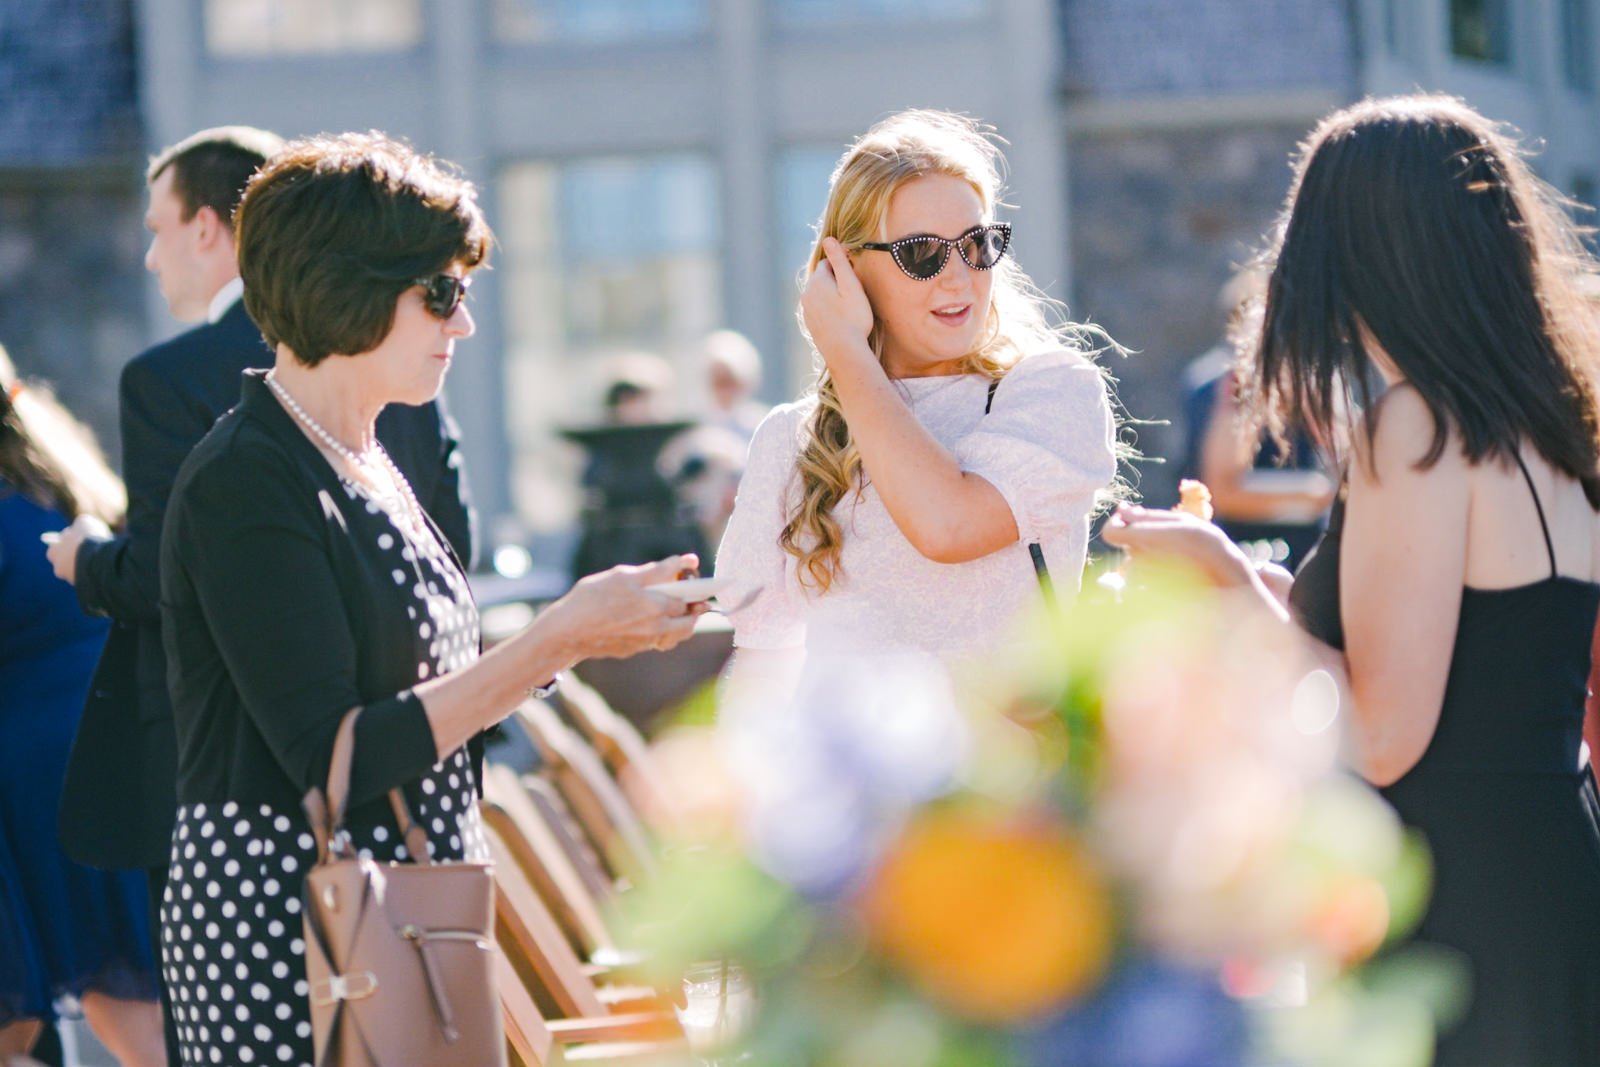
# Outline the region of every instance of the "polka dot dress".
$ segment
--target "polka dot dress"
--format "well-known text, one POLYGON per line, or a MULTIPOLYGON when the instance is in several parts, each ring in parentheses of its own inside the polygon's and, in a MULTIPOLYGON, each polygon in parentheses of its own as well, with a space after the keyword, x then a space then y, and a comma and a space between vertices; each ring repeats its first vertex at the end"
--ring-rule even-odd
MULTIPOLYGON (((177 814, 168 884, 162 904, 162 967, 177 1023, 183 1067, 270 1065, 312 1067, 313 1051, 301 911, 303 879, 316 860, 315 843, 302 811, 228 803, 181 805, 177 814)), ((465 666, 476 657, 479 641, 477 613, 460 570, 430 531, 408 536, 381 507, 347 484, 347 491, 398 587, 406 590, 418 647, 427 651, 417 662, 418 681, 465 666)), ((479 791, 467 752, 460 748, 403 789, 415 820, 426 830, 430 854, 439 861, 489 859, 478 810, 479 791)), ((359 853, 384 862, 410 859, 393 822, 348 826, 359 853)))

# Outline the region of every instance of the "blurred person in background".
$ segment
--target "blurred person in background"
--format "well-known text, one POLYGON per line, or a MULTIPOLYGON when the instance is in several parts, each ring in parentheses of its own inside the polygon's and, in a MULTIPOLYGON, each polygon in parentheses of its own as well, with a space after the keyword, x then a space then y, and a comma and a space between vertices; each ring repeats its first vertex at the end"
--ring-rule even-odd
POLYGON ((675 376, 672 366, 662 357, 652 352, 631 352, 614 358, 608 362, 602 401, 603 420, 607 425, 625 426, 654 424, 668 421, 675 376))
POLYGON ((40 538, 83 515, 106 527, 120 523, 125 505, 122 486, 108 468, 89 434, 42 388, 21 382, 4 350, 0 350, 0 1064, 23 1063, 43 1026, 54 1024, 58 999, 75 996, 97 1037, 125 1067, 156 1067, 166 1062, 146 884, 140 874, 96 871, 65 856, 57 836, 55 813, 72 740, 109 626, 82 613, 70 589, 54 578, 40 538))
MULTIPOLYGON (((195 327, 140 354, 124 367, 119 387, 123 469, 130 497, 126 530, 112 537, 92 516, 80 516, 49 550, 56 575, 74 584, 83 610, 114 620, 70 762, 61 814, 62 842, 75 859, 103 868, 145 868, 155 902, 164 888, 175 800, 177 752, 160 630, 158 545, 169 495, 180 464, 221 415, 239 401, 241 372, 271 365, 273 356, 246 311, 235 251, 233 216, 247 180, 283 142, 272 132, 231 125, 197 132, 158 154, 147 167, 149 248, 145 259, 174 318, 195 327)), ((472 558, 472 515, 453 432, 442 410, 431 404, 416 408, 397 405, 381 418, 379 433, 464 562, 472 558)), ((176 1063, 176 1037, 169 1012, 169 1050, 176 1063)))
POLYGON ((581 445, 588 453, 580 484, 583 495, 580 536, 574 551, 570 574, 575 578, 602 571, 618 564, 636 564, 678 553, 710 554, 687 502, 682 497, 663 448, 693 426, 691 421, 671 418, 674 372, 671 363, 653 352, 631 352, 608 360, 602 400, 603 420, 599 426, 566 428, 562 436, 581 445))
MULTIPOLYGON (((1263 434, 1241 407, 1233 344, 1225 340, 1192 361, 1185 371, 1185 442, 1180 477, 1200 480, 1209 487, 1215 522, 1235 541, 1246 545, 1255 555, 1293 570, 1314 544, 1322 530, 1325 513, 1333 498, 1336 483, 1323 472, 1315 446, 1303 432, 1292 435, 1288 448, 1281 450, 1270 434, 1263 434)), ((1219 294, 1218 304, 1231 329, 1250 327, 1239 319, 1259 313, 1259 294, 1266 282, 1258 270, 1244 269, 1236 272, 1219 294)))
POLYGON ((378 134, 345 134, 290 143, 252 180, 237 214, 239 259, 249 310, 276 352, 270 373, 247 373, 241 400, 194 451, 179 472, 162 538, 163 621, 179 750, 178 807, 163 923, 165 976, 179 1006, 183 1063, 313 1063, 300 904, 302 880, 317 858, 302 798, 326 782, 335 735, 347 713, 357 709, 347 825, 354 847, 384 862, 411 859, 385 793, 400 787, 436 861, 487 859, 477 808, 482 733, 580 659, 670 648, 689 636, 700 608, 647 590, 697 567, 692 555, 593 576, 547 607, 524 629, 479 657, 479 620, 461 563, 374 431, 379 412, 392 403, 425 405, 439 393, 456 346, 475 329, 464 299, 471 273, 486 257, 491 237, 471 185, 440 164, 378 134), (240 923, 188 928, 189 899, 241 915, 240 923), (208 1023, 202 1005, 233 1004, 238 1015, 222 1027, 208 1023), (185 858, 199 840, 210 842, 203 869, 185 858), (235 960, 226 970, 194 967, 203 958, 235 960))
POLYGON ((1034 553, 1041 555, 1057 588, 1072 595, 1084 568, 1090 515, 1115 476, 1117 458, 1106 376, 1088 357, 1091 330, 1050 325, 1050 307, 1009 255, 1012 229, 994 218, 1001 191, 998 141, 987 128, 956 114, 914 109, 883 120, 848 148, 833 174, 798 311, 820 365, 814 393, 773 410, 757 430, 715 567, 748 602, 731 613, 736 650, 725 688, 730 706, 783 704, 772 695, 807 674, 842 672, 896 650, 952 665, 978 664, 1042 596, 1034 553))
POLYGON ((1579 739, 1600 589, 1600 419, 1592 373, 1600 332, 1575 280, 1598 272, 1556 194, 1533 176, 1510 134, 1453 98, 1420 96, 1362 102, 1326 118, 1305 143, 1271 255, 1263 326, 1244 375, 1273 425, 1306 430, 1338 459, 1345 478, 1325 535, 1291 584, 1288 612, 1218 527, 1178 512, 1124 508, 1106 525, 1105 539, 1134 553, 1179 553, 1220 584, 1245 590, 1266 610, 1295 620, 1333 673, 1346 679, 1353 763, 1428 842, 1434 861, 1433 897, 1416 937, 1460 951, 1471 968, 1471 1004, 1463 1022, 1438 1044, 1439 1066, 1543 1067, 1600 1063, 1600 800, 1579 739), (1361 416, 1353 429, 1339 426, 1348 410, 1361 416))
POLYGON ((724 425, 704 423, 677 434, 664 445, 657 460, 657 469, 672 487, 681 509, 698 527, 701 545, 712 546, 719 544, 734 508, 737 491, 744 469, 748 440, 724 425))
POLYGON ((726 329, 713 332, 702 340, 701 345, 709 407, 705 423, 725 429, 737 435, 747 445, 769 408, 753 396, 761 384, 762 364, 759 352, 745 336, 735 331, 726 329))

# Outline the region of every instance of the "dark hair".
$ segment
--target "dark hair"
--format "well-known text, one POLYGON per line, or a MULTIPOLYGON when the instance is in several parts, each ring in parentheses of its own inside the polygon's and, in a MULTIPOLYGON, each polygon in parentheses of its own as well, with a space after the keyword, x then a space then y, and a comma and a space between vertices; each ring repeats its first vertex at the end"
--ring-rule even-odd
POLYGON ((1559 196, 1531 172, 1512 134, 1452 97, 1409 96, 1361 102, 1325 118, 1301 147, 1289 199, 1265 262, 1272 269, 1253 353, 1245 352, 1245 382, 1271 430, 1302 426, 1341 463, 1336 426, 1353 407, 1365 411, 1368 444, 1376 432, 1372 385, 1377 373, 1363 336, 1375 341, 1428 405, 1435 435, 1418 469, 1437 463, 1454 425, 1470 462, 1493 456, 1509 462, 1525 437, 1551 465, 1582 483, 1590 504, 1600 509, 1600 429, 1590 365, 1595 349, 1595 314, 1581 290, 1596 268, 1559 196))
POLYGON ((181 205, 181 220, 187 222, 203 207, 210 207, 226 226, 232 227, 234 214, 250 177, 284 145, 281 137, 268 131, 246 126, 226 126, 199 131, 169 147, 152 159, 147 167, 146 182, 152 183, 170 168, 173 175, 172 187, 181 205))
POLYGON ((364 134, 321 135, 290 143, 251 180, 236 218, 236 239, 247 310, 270 344, 285 344, 304 365, 313 366, 331 354, 354 355, 375 349, 392 327, 397 299, 415 280, 460 263, 470 269, 484 262, 492 238, 470 184, 445 165, 375 131, 364 134))
POLYGON ((9 487, 40 506, 55 508, 71 519, 88 512, 113 525, 121 521, 127 502, 120 482, 107 466, 90 432, 59 404, 45 386, 22 382, 4 349, 0 347, 0 477, 9 487))

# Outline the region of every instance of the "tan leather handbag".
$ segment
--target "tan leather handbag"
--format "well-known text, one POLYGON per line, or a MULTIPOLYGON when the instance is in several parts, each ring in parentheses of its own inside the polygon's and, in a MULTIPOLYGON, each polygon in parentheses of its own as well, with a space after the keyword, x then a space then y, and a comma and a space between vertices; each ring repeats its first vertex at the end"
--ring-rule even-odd
POLYGON ((490 865, 479 863, 432 863, 424 830, 414 823, 400 789, 388 793, 412 863, 382 863, 356 856, 344 827, 357 708, 342 720, 333 751, 326 794, 313 787, 303 802, 317 843, 318 859, 306 878, 303 912, 315 1065, 325 1067, 505 1067, 505 1052, 500 1003, 495 981, 494 890, 490 865))

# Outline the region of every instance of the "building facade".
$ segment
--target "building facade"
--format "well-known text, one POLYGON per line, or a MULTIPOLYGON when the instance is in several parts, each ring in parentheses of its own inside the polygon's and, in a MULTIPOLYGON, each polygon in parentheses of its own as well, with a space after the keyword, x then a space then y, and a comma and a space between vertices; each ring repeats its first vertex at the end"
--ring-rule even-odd
POLYGON ((121 365, 147 342, 146 296, 142 276, 142 137, 136 93, 132 0, 9 0, 0 7, 0 338, 22 375, 50 380, 64 402, 91 425, 113 460, 117 449, 116 381, 121 365))
POLYGON ((499 241, 493 267, 473 287, 478 330, 452 371, 448 399, 462 426, 477 497, 501 538, 560 530, 574 519, 576 458, 552 440, 555 428, 596 418, 607 369, 617 357, 642 350, 664 356, 678 371, 677 407, 692 412, 698 397, 694 345, 708 331, 729 326, 749 336, 766 356, 768 399, 790 398, 810 378, 793 326, 796 283, 832 167, 848 140, 886 113, 909 106, 947 107, 983 117, 1009 138, 1019 249, 1041 281, 1066 282, 1061 131, 1054 94, 1059 42, 1050 0, 300 0, 141 0, 139 15, 145 58, 142 97, 152 145, 218 122, 247 122, 291 135, 321 130, 381 128, 458 163, 479 184, 499 241))
MULTIPOLYGON (((645 350, 677 368, 676 408, 692 415, 700 399, 695 342, 724 325, 749 335, 766 356, 766 399, 796 396, 813 370, 793 323, 797 284, 832 167, 848 141, 880 116, 911 105, 953 108, 990 121, 1007 140, 1017 257, 1048 293, 1105 328, 1132 354, 1107 357, 1146 455, 1178 460, 1183 365, 1219 339, 1218 288, 1262 240, 1287 191, 1291 150, 1321 114, 1362 95, 1424 88, 1456 93, 1544 145, 1535 165, 1556 187, 1592 203, 1600 170, 1594 0, 634 0, 14 0, 0 8, 0 297, 0 336, 25 368, 44 374, 114 442, 115 371, 134 350, 177 328, 140 268, 143 155, 204 126, 243 121, 288 134, 379 127, 460 164, 479 185, 500 243, 473 290, 478 336, 464 344, 448 385, 488 528, 496 540, 556 539, 574 523, 580 458, 556 441, 558 428, 593 421, 614 359, 645 350)), ((1177 464, 1141 463, 1135 475, 1153 502, 1170 500, 1177 464)))
POLYGON ((1600 53, 1592 0, 1148 0, 1061 0, 1062 112, 1066 136, 1073 313, 1096 320, 1132 354, 1110 360, 1144 454, 1168 462, 1136 464, 1134 476, 1148 499, 1159 505, 1175 499, 1175 480, 1182 466, 1184 366, 1218 342, 1225 322, 1218 294, 1234 270, 1262 245, 1287 193, 1293 149, 1323 114, 1361 97, 1424 90, 1457 94, 1486 114, 1517 126, 1537 152, 1533 165, 1556 188, 1592 206, 1600 157, 1600 101, 1595 94, 1594 62, 1600 53))

